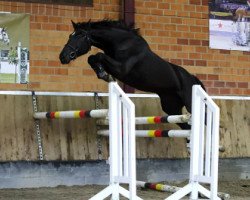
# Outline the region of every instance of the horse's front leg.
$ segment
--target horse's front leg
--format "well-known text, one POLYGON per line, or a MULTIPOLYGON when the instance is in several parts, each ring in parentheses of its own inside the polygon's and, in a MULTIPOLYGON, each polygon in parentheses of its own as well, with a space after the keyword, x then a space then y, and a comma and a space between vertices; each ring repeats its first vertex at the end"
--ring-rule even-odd
POLYGON ((88 62, 93 70, 94 70, 96 74, 99 79, 102 79, 107 82, 113 81, 113 79, 111 80, 109 75, 104 69, 103 65, 100 61, 98 57, 99 56, 93 55, 92 55, 88 57, 88 62))
POLYGON ((118 61, 103 53, 97 53, 96 56, 99 61, 99 62, 103 63, 103 66, 105 70, 106 71, 115 77, 119 79, 121 79, 127 75, 133 67, 135 63, 135 61, 138 61, 132 56, 131 58, 127 59, 127 61, 123 63, 118 61))

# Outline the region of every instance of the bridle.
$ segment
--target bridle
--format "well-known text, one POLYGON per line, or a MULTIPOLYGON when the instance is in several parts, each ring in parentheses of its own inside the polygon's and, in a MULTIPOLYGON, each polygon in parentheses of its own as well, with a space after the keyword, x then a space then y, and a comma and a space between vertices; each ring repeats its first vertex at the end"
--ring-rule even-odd
MULTIPOLYGON (((91 44, 92 44, 90 35, 87 31, 83 30, 81 30, 81 33, 76 36, 75 36, 77 40, 79 39, 83 39, 87 41, 88 48, 87 53, 91 48, 91 44)), ((69 55, 72 60, 76 59, 77 57, 77 55, 79 51, 79 47, 76 47, 76 48, 71 45, 67 43, 65 46, 70 48, 71 50, 70 55, 69 55)), ((74 33, 70 35, 70 37, 74 36, 74 33)))

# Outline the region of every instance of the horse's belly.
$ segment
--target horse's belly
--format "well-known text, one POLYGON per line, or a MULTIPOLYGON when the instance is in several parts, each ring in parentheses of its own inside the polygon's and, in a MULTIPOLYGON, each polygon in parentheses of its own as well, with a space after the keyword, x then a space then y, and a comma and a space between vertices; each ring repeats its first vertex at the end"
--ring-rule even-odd
POLYGON ((158 93, 164 90, 164 91, 169 90, 178 90, 179 88, 179 84, 177 79, 175 79, 175 76, 169 77, 167 77, 159 73, 156 74, 151 72, 151 73, 144 72, 140 73, 136 72, 132 72, 123 80, 122 81, 126 84, 139 90, 145 91, 148 92, 158 93))

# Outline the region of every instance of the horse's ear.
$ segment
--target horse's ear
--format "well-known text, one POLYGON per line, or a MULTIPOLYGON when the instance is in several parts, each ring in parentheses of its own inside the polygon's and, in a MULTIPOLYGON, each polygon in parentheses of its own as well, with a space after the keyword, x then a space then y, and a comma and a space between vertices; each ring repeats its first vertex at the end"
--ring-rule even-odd
POLYGON ((91 19, 89 19, 89 21, 87 23, 87 28, 90 29, 91 27, 91 19))
POLYGON ((140 35, 140 28, 135 28, 134 27, 133 32, 135 32, 135 33, 140 35))
POLYGON ((77 24, 73 21, 71 20, 72 25, 75 31, 77 28, 77 24))

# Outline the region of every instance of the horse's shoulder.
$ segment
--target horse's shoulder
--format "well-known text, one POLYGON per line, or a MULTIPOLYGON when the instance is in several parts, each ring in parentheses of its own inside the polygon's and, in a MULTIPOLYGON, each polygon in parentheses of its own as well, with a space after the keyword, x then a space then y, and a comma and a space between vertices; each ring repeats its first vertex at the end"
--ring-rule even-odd
POLYGON ((123 41, 117 45, 117 50, 119 51, 123 51, 128 49, 134 46, 134 40, 132 38, 128 38, 130 39, 127 39, 123 41))
POLYGON ((133 50, 135 53, 136 49, 141 50, 143 48, 148 47, 148 44, 146 43, 138 37, 132 37, 127 39, 122 41, 122 42, 117 45, 117 50, 120 51, 129 50, 133 50))

